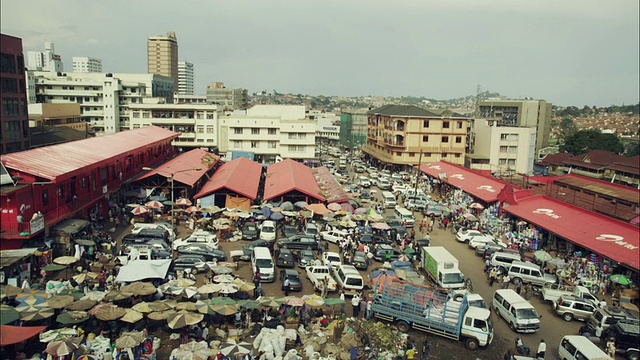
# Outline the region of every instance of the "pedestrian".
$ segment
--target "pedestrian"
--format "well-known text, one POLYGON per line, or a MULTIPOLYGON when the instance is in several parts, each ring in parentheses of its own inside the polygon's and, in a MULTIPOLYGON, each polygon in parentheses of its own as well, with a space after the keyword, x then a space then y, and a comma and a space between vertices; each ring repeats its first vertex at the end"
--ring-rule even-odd
POLYGON ((432 216, 429 221, 428 228, 428 232, 432 232, 433 230, 433 229, 435 222, 435 218, 432 216))
POLYGON ((111 249, 113 257, 117 256, 118 251, 117 246, 117 241, 113 238, 112 237, 110 242, 111 246, 111 249))
POLYGON ((430 343, 428 342, 428 338, 423 341, 422 350, 422 360, 428 360, 430 351, 430 343))
POLYGON ((372 311, 372 300, 373 299, 369 298, 366 303, 365 313, 365 317, 367 320, 371 319, 372 311))
POLYGON ((490 270, 489 277, 489 285, 491 288, 496 279, 496 268, 494 267, 490 270))
POLYGON ((358 317, 360 308, 360 298, 357 293, 355 294, 354 294, 351 301, 353 309, 353 317, 356 318, 358 317))
POLYGON ((413 360, 415 355, 415 350, 411 347, 409 347, 405 354, 407 360, 413 360))
POLYGON ((290 286, 290 282, 288 277, 286 277, 284 282, 283 284, 285 295, 285 296, 289 296, 290 286))
POLYGON ((491 261, 490 259, 486 259, 485 263, 485 267, 484 272, 486 273, 491 267, 491 261))
POLYGON ((546 351, 546 344, 544 340, 545 339, 541 339, 537 350, 537 354, 536 355, 537 359, 544 359, 546 351))
POLYGON ((361 297, 360 298, 360 303, 359 308, 362 313, 363 319, 366 315, 367 299, 363 296, 361 297))
POLYGON ((503 360, 513 360, 513 356, 510 350, 506 350, 508 351, 504 354, 503 360))
POLYGON ((522 281, 518 278, 517 277, 514 281, 515 291, 519 294, 521 293, 522 285, 522 281))
POLYGON ((510 276, 509 278, 508 274, 504 274, 502 278, 502 284, 501 289, 507 289, 509 288, 510 276))
POLYGON ((341 313, 344 314, 345 302, 345 296, 344 291, 341 291, 340 295, 341 305, 341 313))
POLYGON ((323 299, 326 298, 328 290, 328 277, 325 277, 322 282, 321 285, 322 286, 321 291, 321 296, 323 299))
POLYGON ((606 345, 606 349, 607 353, 611 358, 611 359, 615 359, 616 347, 615 343, 615 339, 612 337, 607 341, 606 345))

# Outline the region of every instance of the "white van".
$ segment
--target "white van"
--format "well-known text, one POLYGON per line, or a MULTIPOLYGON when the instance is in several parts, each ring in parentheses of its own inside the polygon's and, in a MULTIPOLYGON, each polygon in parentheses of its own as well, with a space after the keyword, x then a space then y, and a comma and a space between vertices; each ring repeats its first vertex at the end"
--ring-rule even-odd
POLYGON ((511 265, 514 261, 520 261, 522 260, 521 256, 519 252, 505 252, 499 251, 492 254, 491 259, 491 266, 501 266, 505 268, 505 269, 509 269, 511 265))
POLYGON ((381 194, 382 200, 386 208, 393 208, 397 205, 396 198, 391 192, 387 191, 383 191, 381 194))
POLYGON ((256 274, 256 270, 260 269, 259 270, 261 275, 261 282, 275 282, 275 269, 272 257, 269 248, 265 247, 255 247, 253 250, 251 259, 252 269, 254 278, 256 274))
POLYGON ((341 265, 334 268, 334 276, 336 280, 338 286, 346 295, 350 295, 352 296, 363 291, 364 285, 364 281, 358 270, 354 266, 350 265, 341 265))
POLYGON ((501 289, 495 291, 493 298, 492 305, 494 311, 500 315, 509 325, 511 330, 526 333, 537 332, 540 328, 540 318, 535 309, 530 303, 519 295, 513 289, 501 289))
POLYGON ((558 348, 558 355, 561 360, 584 360, 607 359, 611 358, 602 350, 585 336, 577 335, 568 335, 563 337, 558 348))
POLYGON ((270 220, 266 220, 264 221, 263 221, 260 227, 260 233, 259 237, 261 240, 265 240, 270 241, 272 242, 276 240, 276 236, 277 232, 276 224, 274 221, 270 220))
POLYGON ((411 228, 414 226, 415 220, 412 212, 404 208, 397 206, 396 206, 394 211, 394 215, 402 222, 406 221, 406 226, 407 228, 411 228))

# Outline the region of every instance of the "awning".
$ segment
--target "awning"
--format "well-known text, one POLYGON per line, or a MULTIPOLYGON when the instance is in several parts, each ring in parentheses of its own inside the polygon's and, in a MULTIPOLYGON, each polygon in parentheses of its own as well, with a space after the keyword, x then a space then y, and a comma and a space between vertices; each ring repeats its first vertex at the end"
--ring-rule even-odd
POLYGON ((46 329, 46 326, 22 326, 0 325, 0 346, 5 346, 22 342, 22 341, 27 340, 35 336, 46 329))
POLYGON ((163 279, 165 278, 171 264, 172 259, 165 259, 161 260, 138 260, 130 261, 125 265, 121 267, 116 280, 118 282, 129 282, 147 279, 159 278, 163 279))
POLYGON ((37 248, 21 248, 23 249, 4 250, 0 251, 0 268, 4 268, 9 266, 25 258, 34 254, 37 248))
POLYGON ((575 206, 541 195, 536 195, 518 201, 518 204, 503 207, 504 210, 531 223, 535 224, 557 235, 605 257, 638 270, 640 260, 640 232, 639 228, 575 206))
MULTIPOLYGON (((461 190, 487 203, 497 202, 498 195, 502 189, 507 183, 491 177, 483 175, 471 170, 448 162, 440 161, 421 165, 420 169, 423 173, 440 180, 461 190)), ((509 185, 518 190, 521 188, 510 184, 509 185)))
POLYGON ((86 227, 89 223, 89 221, 81 219, 68 219, 62 221, 56 225, 51 228, 52 231, 61 232, 72 235, 77 233, 86 227))
POLYGON ((216 165, 220 157, 203 149, 195 149, 184 153, 183 153, 149 171, 133 180, 138 181, 155 175, 159 175, 168 178, 173 174, 174 181, 193 187, 198 180, 208 171, 216 165))

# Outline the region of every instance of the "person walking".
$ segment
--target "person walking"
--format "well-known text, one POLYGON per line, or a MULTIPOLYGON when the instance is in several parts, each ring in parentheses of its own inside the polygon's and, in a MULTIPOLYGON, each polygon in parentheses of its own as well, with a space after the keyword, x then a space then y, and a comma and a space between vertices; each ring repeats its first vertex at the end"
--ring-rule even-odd
POLYGON ((517 277, 514 281, 515 291, 519 294, 521 293, 522 287, 522 281, 518 278, 517 277))
POLYGON ((360 298, 358 294, 354 294, 351 301, 353 309, 353 317, 356 318, 358 317, 360 308, 360 298))
POLYGON ((428 360, 431 347, 430 346, 430 342, 429 344, 428 339, 424 339, 422 347, 421 360, 428 360))
POLYGON ((359 308, 362 314, 363 319, 366 315, 367 299, 366 300, 363 293, 363 296, 360 297, 360 301, 359 308))
POLYGON ((509 278, 508 274, 504 274, 502 278, 502 284, 501 289, 507 289, 509 288, 510 276, 509 278))
POLYGON ((372 300, 373 299, 369 298, 366 303, 365 313, 365 317, 367 320, 371 319, 372 311, 372 300))
POLYGON ((546 344, 544 340, 545 339, 541 339, 537 350, 537 354, 536 355, 537 359, 544 359, 546 351, 546 344))
POLYGON ((344 314, 345 302, 345 296, 344 291, 341 291, 340 296, 341 297, 339 297, 342 302, 341 303, 341 314, 344 314))
POLYGON ((490 270, 489 275, 489 285, 491 288, 496 279, 496 268, 494 267, 490 270))
POLYGON ((290 286, 290 281, 288 277, 286 277, 284 282, 283 284, 285 296, 289 296, 290 286))
POLYGON ((616 347, 615 343, 615 339, 612 337, 607 341, 606 346, 607 355, 612 358, 610 359, 615 359, 616 347))

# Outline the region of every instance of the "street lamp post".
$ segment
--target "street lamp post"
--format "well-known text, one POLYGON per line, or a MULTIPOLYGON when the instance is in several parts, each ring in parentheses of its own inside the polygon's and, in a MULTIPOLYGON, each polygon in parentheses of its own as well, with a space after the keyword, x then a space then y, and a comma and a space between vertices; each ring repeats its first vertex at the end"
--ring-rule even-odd
POLYGON ((416 175, 414 191, 414 197, 417 197, 418 179, 419 181, 420 170, 422 154, 422 150, 420 150, 420 152, 418 164, 416 170, 416 175))
POLYGON ((160 173, 168 174, 167 178, 170 182, 171 186, 171 223, 172 227, 175 227, 175 215, 174 208, 175 204, 174 195, 174 175, 180 173, 190 171, 200 171, 202 168, 197 168, 185 169, 174 172, 166 172, 162 170, 158 170, 148 167, 144 167, 141 169, 147 171, 154 170, 160 173))

